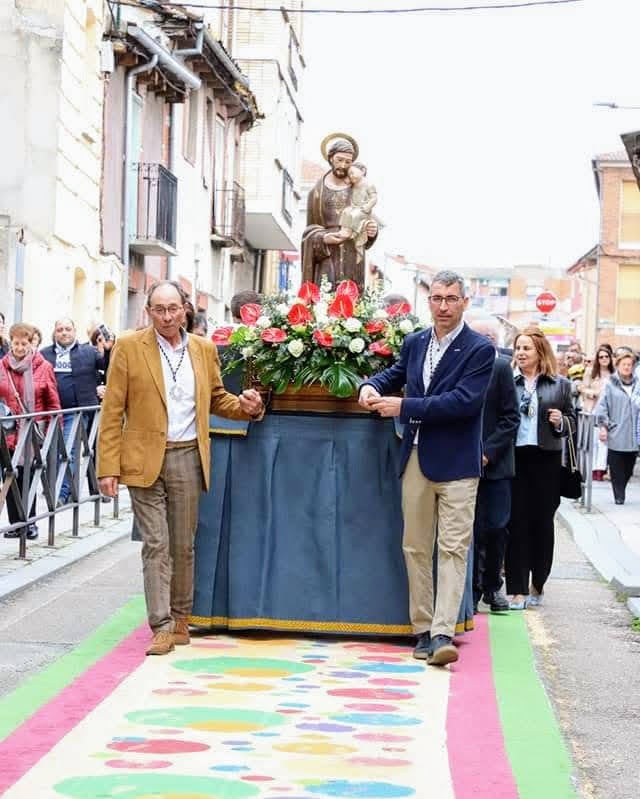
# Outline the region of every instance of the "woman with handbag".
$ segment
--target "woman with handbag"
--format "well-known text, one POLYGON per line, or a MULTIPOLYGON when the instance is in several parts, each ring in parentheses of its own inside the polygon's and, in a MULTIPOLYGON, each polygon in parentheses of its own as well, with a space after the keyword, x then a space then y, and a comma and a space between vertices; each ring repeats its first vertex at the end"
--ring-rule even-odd
MULTIPOLYGON (((584 379, 578 387, 578 391, 582 399, 582 409, 586 412, 592 414, 608 380, 614 372, 612 351, 610 345, 600 345, 597 350, 595 359, 590 370, 585 371, 584 379)), ((602 481, 607 468, 607 444, 600 440, 597 424, 594 429, 592 477, 596 481, 602 481)))
MULTIPOLYGON (((11 327, 9 333, 10 351, 0 361, 0 399, 14 416, 22 414, 57 410, 61 407, 53 368, 40 354, 32 351, 33 328, 28 324, 18 323, 11 327)), ((11 490, 5 499, 10 523, 18 522, 22 518, 11 490)), ((14 451, 17 441, 20 425, 19 420, 13 430, 6 432, 6 440, 10 453, 14 451)), ((16 467, 16 480, 18 489, 22 491, 24 469, 22 464, 16 467)), ((27 530, 26 538, 34 540, 39 536, 36 524, 29 524, 27 530)), ((16 538, 20 536, 20 529, 4 532, 4 538, 16 538)), ((29 515, 35 515, 35 499, 29 515)))
POLYGON ((552 567, 554 547, 554 519, 561 497, 563 437, 573 433, 576 426, 576 414, 572 399, 572 386, 567 378, 559 376, 555 356, 544 333, 538 327, 528 327, 518 334, 514 343, 514 375, 519 402, 520 422, 516 437, 515 476, 512 486, 512 506, 505 562, 507 593, 512 596, 509 608, 516 610, 541 605, 545 584, 552 567))
POLYGON ((637 438, 639 391, 638 379, 633 375, 635 362, 634 356, 628 351, 622 350, 615 357, 616 370, 609 380, 594 411, 599 431, 600 441, 608 447, 608 462, 615 504, 620 505, 625 504, 626 494, 626 487, 633 472, 638 453, 638 438, 637 438))

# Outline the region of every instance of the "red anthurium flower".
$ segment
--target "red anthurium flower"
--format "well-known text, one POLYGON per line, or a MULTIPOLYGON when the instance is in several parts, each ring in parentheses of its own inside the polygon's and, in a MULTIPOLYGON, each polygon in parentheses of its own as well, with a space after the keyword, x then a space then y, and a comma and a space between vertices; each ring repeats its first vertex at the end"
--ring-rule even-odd
POLYGON ((346 295, 336 295, 335 299, 329 306, 328 311, 328 315, 332 317, 337 317, 348 318, 353 316, 354 308, 352 299, 346 295))
POLYGON ((337 285, 336 292, 336 297, 341 296, 348 296, 355 304, 360 294, 357 284, 353 281, 349 280, 343 280, 337 285))
POLYGON ((314 303, 319 301, 320 297, 320 289, 316 284, 310 281, 305 281, 301 286, 298 293, 298 297, 302 299, 307 304, 311 302, 314 303))
POLYGON ((302 325, 308 322, 312 319, 312 314, 306 306, 301 303, 295 303, 290 310, 287 316, 288 321, 293 325, 302 325))
POLYGON ((314 340, 321 346, 326 347, 331 347, 333 343, 333 338, 330 333, 320 330, 316 330, 313 335, 314 340))
POLYGON ((365 331, 370 334, 374 334, 379 333, 385 330, 386 324, 384 320, 381 319, 377 320, 371 320, 365 324, 365 331))
POLYGON ((262 312, 261 305, 254 303, 247 303, 240 307, 240 315, 242 322, 248 325, 255 325, 257 319, 261 316, 262 312))
POLYGON ((287 333, 283 329, 277 328, 268 328, 263 331, 261 335, 261 339, 266 342, 276 344, 281 343, 285 341, 287 337, 287 333))
POLYGON ((389 316, 392 317, 399 315, 409 314, 411 310, 411 306, 408 302, 404 302, 404 301, 388 306, 386 310, 389 316))
POLYGON ((377 355, 385 357, 390 356, 394 353, 392 351, 386 342, 383 340, 372 342, 369 346, 369 351, 377 355))
POLYGON ((233 332, 234 328, 230 326, 224 326, 217 329, 213 331, 211 338, 212 342, 217 345, 228 345, 230 336, 233 332))

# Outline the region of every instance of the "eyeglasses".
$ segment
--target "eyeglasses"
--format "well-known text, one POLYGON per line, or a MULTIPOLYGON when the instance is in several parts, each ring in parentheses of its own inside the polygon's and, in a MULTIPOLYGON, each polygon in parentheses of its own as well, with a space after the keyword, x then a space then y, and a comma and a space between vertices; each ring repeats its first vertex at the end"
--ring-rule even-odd
POLYGON ((150 311, 155 315, 160 316, 164 316, 167 312, 172 316, 176 315, 183 310, 183 306, 176 305, 172 305, 166 306, 155 305, 150 307, 150 311))
POLYGON ((447 306, 455 305, 464 298, 456 295, 448 295, 444 296, 438 295, 433 295, 429 297, 431 304, 438 306, 445 302, 447 306))

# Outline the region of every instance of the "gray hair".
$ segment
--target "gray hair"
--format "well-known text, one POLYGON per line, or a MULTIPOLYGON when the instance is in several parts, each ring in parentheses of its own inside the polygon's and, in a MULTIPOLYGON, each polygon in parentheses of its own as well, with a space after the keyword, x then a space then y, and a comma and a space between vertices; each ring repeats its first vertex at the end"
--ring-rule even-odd
POLYGON ((432 277, 431 286, 436 283, 440 283, 447 287, 457 284, 459 288, 461 297, 465 297, 465 288, 464 279, 460 274, 450 270, 441 270, 432 277))
POLYGON ((477 316, 470 314, 466 314, 465 319, 471 328, 476 332, 486 337, 490 338, 497 344, 499 340, 501 332, 501 326, 499 321, 494 317, 489 315, 477 316))
POLYGON ((185 291, 177 281, 169 280, 159 280, 152 284, 147 293, 147 298, 146 303, 147 307, 150 307, 153 293, 158 289, 162 287, 173 287, 177 292, 183 305, 189 300, 189 298, 185 291))

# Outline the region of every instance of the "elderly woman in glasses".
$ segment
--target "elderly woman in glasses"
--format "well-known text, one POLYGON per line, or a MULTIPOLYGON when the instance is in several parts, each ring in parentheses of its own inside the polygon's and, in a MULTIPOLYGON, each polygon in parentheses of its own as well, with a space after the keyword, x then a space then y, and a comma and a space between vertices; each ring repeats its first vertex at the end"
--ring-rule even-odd
MULTIPOLYGON (((53 368, 40 353, 33 351, 32 343, 34 327, 23 323, 16 323, 9 330, 10 350, 0 361, 0 399, 14 417, 23 414, 57 410, 61 407, 53 368)), ((6 503, 10 524, 20 521, 21 516, 19 507, 11 491, 7 494, 6 503)), ((17 421, 13 429, 7 431, 6 443, 9 450, 12 454, 17 444, 21 421, 17 421)), ((38 538, 38 527, 33 523, 27 526, 26 537, 31 540, 38 538)), ((16 482, 19 490, 22 491, 23 475, 23 464, 19 463, 16 469, 16 482)), ((5 538, 18 538, 21 534, 20 528, 3 533, 5 538)), ((35 516, 35 499, 28 515, 35 516)))
POLYGON ((576 429, 576 414, 572 400, 572 388, 569 379, 559 376, 555 357, 548 340, 539 328, 529 327, 519 333, 514 342, 514 374, 519 402, 520 422, 516 438, 515 475, 512 487, 512 507, 505 563, 507 593, 512 596, 510 608, 516 610, 541 605, 546 581, 551 571, 554 547, 554 517, 560 501, 562 438, 576 429))
POLYGON ((620 347, 615 357, 616 370, 607 383, 594 412, 599 429, 600 440, 608 446, 608 462, 615 504, 621 505, 625 503, 627 485, 633 473, 638 453, 638 440, 640 400, 640 383, 634 375, 635 358, 632 352, 620 347))

